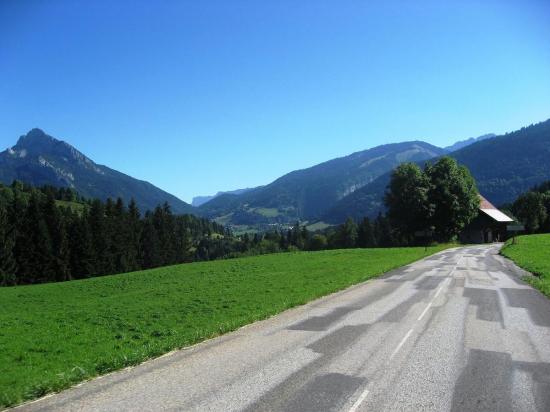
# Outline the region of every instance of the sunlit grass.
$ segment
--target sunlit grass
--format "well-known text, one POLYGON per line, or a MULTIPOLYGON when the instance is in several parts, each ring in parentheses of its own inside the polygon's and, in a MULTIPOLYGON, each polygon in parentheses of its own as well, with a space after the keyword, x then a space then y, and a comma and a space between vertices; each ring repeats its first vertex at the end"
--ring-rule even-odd
POLYGON ((516 238, 516 244, 512 244, 510 239, 500 252, 505 256, 513 260, 521 267, 538 276, 534 277, 527 277, 525 280, 545 294, 546 296, 550 297, 550 234, 532 235, 520 236, 516 238))

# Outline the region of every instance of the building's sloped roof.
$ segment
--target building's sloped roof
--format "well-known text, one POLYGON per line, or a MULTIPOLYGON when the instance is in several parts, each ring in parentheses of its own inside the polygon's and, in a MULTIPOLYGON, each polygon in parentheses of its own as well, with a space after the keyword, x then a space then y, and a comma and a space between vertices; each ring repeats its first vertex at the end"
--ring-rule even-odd
POLYGON ((513 222, 514 220, 509 217, 505 214, 499 210, 486 199, 481 195, 479 195, 480 199, 480 210, 493 219, 498 222, 513 222))
POLYGON ((498 222, 513 222, 513 219, 512 219, 498 209, 479 209, 483 212, 489 216, 493 219, 498 222))

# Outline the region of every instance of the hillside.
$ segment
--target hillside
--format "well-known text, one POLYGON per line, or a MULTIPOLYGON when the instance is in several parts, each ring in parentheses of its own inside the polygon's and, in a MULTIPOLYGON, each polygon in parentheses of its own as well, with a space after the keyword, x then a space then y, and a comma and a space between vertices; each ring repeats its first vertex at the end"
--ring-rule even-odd
POLYGON ((97 164, 69 144, 49 136, 39 129, 32 129, 29 133, 21 137, 16 145, 0 153, 0 182, 10 185, 13 180, 18 180, 36 186, 49 185, 73 188, 81 195, 88 198, 98 198, 104 200, 109 197, 114 199, 121 197, 127 204, 133 196, 141 211, 151 210, 159 204, 168 202, 175 213, 194 213, 195 209, 185 202, 145 181, 139 180, 102 165, 97 164))
MULTIPOLYGON (((498 205, 512 201, 520 194, 537 184, 550 179, 550 124, 549 120, 503 135, 478 141, 448 155, 467 166, 476 180, 479 191, 494 204, 498 205)), ((359 219, 365 216, 374 216, 384 209, 383 202, 383 195, 390 178, 390 173, 386 173, 371 183, 341 200, 322 216, 321 221, 332 223, 340 223, 349 216, 359 219)))
POLYGON ((478 142, 451 154, 457 160, 468 167, 476 179, 479 191, 493 203, 498 205, 512 201, 520 194, 526 191, 535 185, 550 179, 550 118, 549 120, 515 131, 499 137, 478 142))
POLYGON ((225 224, 243 225, 275 222, 282 223, 298 220, 315 220, 342 198, 371 182, 379 176, 387 172, 400 163, 407 161, 420 161, 444 154, 444 150, 420 141, 413 141, 380 146, 328 161, 306 169, 294 171, 265 186, 251 190, 243 194, 224 194, 202 205, 199 209, 206 217, 213 218, 225 224))

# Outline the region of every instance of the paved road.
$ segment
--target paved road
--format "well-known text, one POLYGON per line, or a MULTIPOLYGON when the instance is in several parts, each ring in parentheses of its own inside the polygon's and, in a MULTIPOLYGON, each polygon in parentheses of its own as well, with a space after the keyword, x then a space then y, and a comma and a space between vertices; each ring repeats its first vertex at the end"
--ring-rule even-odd
POLYGON ((97 379, 70 390, 22 407, 23 410, 112 411, 130 410, 255 411, 509 411, 550 411, 550 301, 519 280, 521 271, 498 255, 498 244, 448 250, 374 280, 186 350, 176 352, 134 368, 97 379))

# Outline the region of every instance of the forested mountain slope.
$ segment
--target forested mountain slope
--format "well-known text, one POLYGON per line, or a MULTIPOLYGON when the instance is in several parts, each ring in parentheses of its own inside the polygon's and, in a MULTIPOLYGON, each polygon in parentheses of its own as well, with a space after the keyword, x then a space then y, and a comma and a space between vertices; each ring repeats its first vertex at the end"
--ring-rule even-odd
MULTIPOLYGON (((507 134, 479 141, 448 155, 468 167, 476 180, 479 191, 493 203, 497 205, 512 201, 520 194, 537 184, 550 179, 550 119, 507 134)), ((322 220, 329 223, 340 223, 349 216, 359 219, 365 216, 374 216, 384 210, 383 197, 386 187, 389 182, 390 173, 386 173, 367 185, 342 199, 323 215, 322 220)))
POLYGON ((21 137, 16 145, 0 153, 0 181, 8 185, 17 180, 36 186, 49 185, 74 189, 83 196, 89 198, 98 198, 104 200, 108 198, 122 198, 127 204, 133 197, 141 210, 151 210, 167 201, 175 213, 195 213, 195 209, 185 202, 145 181, 139 180, 107 167, 97 164, 66 142, 58 140, 48 135, 39 129, 32 129, 29 133, 21 137))
POLYGON ((203 215, 210 218, 222 219, 223 223, 242 224, 250 224, 272 222, 291 222, 295 220, 312 220, 318 218, 342 198, 371 182, 379 176, 387 172, 400 163, 407 161, 420 161, 444 154, 444 150, 420 141, 398 143, 384 145, 325 162, 309 168, 292 172, 263 187, 257 188, 240 195, 224 194, 206 203, 199 208, 203 215))

